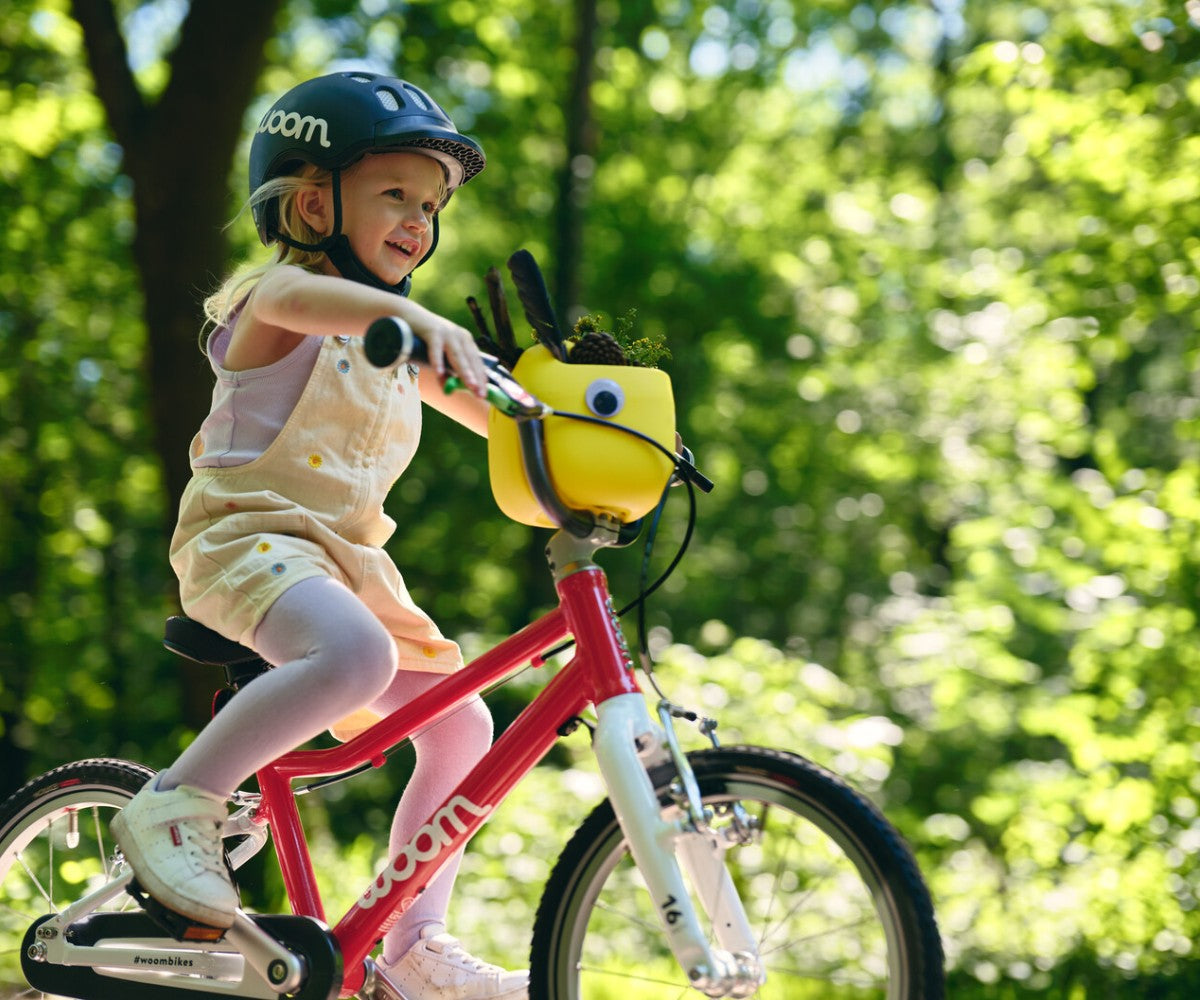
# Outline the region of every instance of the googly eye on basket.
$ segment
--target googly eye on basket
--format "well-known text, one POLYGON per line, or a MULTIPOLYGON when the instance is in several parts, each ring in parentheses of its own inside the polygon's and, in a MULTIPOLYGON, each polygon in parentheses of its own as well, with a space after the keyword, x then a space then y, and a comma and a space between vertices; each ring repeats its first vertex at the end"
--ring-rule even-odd
POLYGON ((609 378, 601 378, 594 381, 587 386, 584 397, 587 408, 594 415, 605 418, 610 418, 619 414, 624 407, 625 399, 624 390, 618 382, 609 378))
MULTIPOLYGON (((674 470, 670 459, 651 444, 614 428, 561 416, 546 417, 545 440, 547 464, 556 490, 569 507, 613 516, 626 524, 643 516, 655 507, 674 470)), ((675 450, 675 410, 669 375, 660 370, 644 367, 561 363, 538 343, 522 352, 512 374, 532 394, 558 412, 578 414, 632 428, 659 443, 669 453, 675 450)), ((530 491, 524 471, 515 421, 493 410, 489 417, 489 473, 493 494, 501 510, 515 521, 536 526, 553 527, 530 491)))

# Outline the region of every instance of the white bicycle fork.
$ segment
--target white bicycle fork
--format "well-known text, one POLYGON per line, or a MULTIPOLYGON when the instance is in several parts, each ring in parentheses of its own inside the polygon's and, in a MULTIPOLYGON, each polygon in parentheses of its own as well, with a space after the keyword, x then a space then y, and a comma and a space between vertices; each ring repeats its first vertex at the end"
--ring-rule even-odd
POLYGON ((750 997, 765 982, 765 976, 744 909, 724 861, 722 838, 708 828, 691 771, 681 754, 673 755, 690 802, 676 819, 665 818, 646 768, 662 760, 665 732, 651 717, 641 694, 623 694, 599 704, 594 749, 615 812, 635 862, 646 883, 668 941, 692 987, 710 997, 750 997), (700 923, 681 869, 681 862, 715 933, 716 945, 709 941, 700 923))

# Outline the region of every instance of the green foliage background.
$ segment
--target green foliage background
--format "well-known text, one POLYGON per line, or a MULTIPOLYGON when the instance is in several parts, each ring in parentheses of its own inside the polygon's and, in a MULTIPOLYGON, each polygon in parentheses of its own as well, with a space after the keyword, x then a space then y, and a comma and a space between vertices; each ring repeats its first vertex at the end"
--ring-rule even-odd
MULTIPOLYGON (((734 0, 724 3, 602 2, 593 100, 596 155, 571 164, 585 196, 582 311, 636 312, 642 329, 667 337, 684 436, 719 488, 702 502, 694 551, 656 601, 651 623, 666 686, 720 713, 729 737, 793 747, 850 776, 873 795, 916 846, 936 896, 957 996, 1192 996, 1197 986, 1200 672, 1197 668, 1200 442, 1196 309, 1200 288, 1200 1, 937 2, 734 0)), ((168 514, 148 424, 146 380, 138 278, 130 259, 131 196, 66 3, 11 1, 0 25, 0 718, 6 788, 64 759, 110 753, 164 766, 188 739, 173 662, 157 645, 173 593, 162 532, 168 514)), ((462 322, 485 270, 522 245, 548 263, 574 14, 565 0, 389 4, 291 0, 280 15, 246 133, 271 95, 339 61, 391 69, 424 83, 488 149, 489 168, 447 209, 439 255, 418 274, 416 297, 462 322)), ((401 527, 392 547, 416 595, 450 632, 475 649, 527 620, 551 599, 537 564, 540 533, 503 520, 489 498, 481 443, 431 417, 425 450, 391 501, 401 527)), ((456 906, 457 932, 519 962, 539 877, 598 792, 579 745, 571 740, 472 845, 456 906)), ((349 901, 374 867, 404 765, 330 794, 309 816, 331 899, 349 901)), ((141 86, 161 89, 183 2, 118 3, 141 86)), ((617 555, 610 568, 617 592, 629 593, 637 558, 617 555)), ((501 724, 529 694, 523 680, 494 705, 501 724)), ((246 184, 242 156, 230 167, 230 216, 246 184)), ((239 255, 254 253, 254 232, 243 217, 233 231, 239 255)), ((262 905, 278 905, 277 875, 265 865, 262 905)))

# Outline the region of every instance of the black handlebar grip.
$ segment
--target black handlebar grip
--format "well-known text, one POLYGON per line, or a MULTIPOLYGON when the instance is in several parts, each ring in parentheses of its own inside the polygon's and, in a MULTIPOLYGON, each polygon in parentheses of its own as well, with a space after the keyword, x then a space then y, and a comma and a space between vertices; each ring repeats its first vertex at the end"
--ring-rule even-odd
POLYGON ((386 368, 402 364, 410 360, 421 362, 426 361, 428 357, 425 344, 414 332, 410 324, 400 317, 388 316, 373 321, 364 335, 364 349, 369 362, 379 368, 386 368))

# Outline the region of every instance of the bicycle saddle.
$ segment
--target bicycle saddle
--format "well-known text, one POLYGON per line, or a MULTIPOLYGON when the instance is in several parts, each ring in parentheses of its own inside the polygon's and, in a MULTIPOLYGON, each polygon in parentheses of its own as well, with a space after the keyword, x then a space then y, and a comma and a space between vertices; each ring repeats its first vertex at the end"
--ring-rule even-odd
POLYGON ((204 625, 185 616, 170 616, 166 621, 163 643, 167 649, 187 659, 204 664, 220 666, 228 666, 259 659, 259 655, 251 649, 225 637, 204 625))

